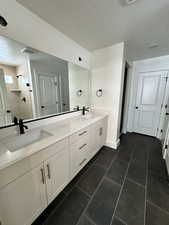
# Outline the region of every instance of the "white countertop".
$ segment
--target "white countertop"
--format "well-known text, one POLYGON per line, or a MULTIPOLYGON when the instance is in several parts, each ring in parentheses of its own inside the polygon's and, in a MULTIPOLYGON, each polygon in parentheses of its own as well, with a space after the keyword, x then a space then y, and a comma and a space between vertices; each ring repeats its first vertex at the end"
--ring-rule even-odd
MULTIPOLYGON (((83 116, 76 116, 72 118, 63 120, 55 123, 36 128, 32 130, 28 130, 27 133, 38 129, 43 130, 48 132, 53 136, 50 136, 37 142, 22 148, 16 151, 12 152, 8 149, 4 143, 5 143, 9 140, 10 140, 11 136, 6 137, 3 141, 0 141, 0 170, 12 165, 17 162, 36 153, 36 152, 40 151, 57 142, 65 138, 82 129, 94 123, 107 116, 107 114, 101 114, 93 113, 92 116, 86 119, 85 120, 83 116)), ((22 135, 23 137, 24 139, 24 135, 22 135)))

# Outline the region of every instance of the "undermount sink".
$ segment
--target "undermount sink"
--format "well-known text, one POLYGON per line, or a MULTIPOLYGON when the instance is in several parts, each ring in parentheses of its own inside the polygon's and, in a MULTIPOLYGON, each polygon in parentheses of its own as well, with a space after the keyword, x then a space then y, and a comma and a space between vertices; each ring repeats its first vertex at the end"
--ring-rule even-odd
POLYGON ((10 138, 6 141, 5 140, 5 144, 9 151, 14 152, 20 150, 20 149, 28 146, 44 139, 53 135, 47 132, 48 131, 40 130, 33 130, 35 131, 30 131, 26 133, 21 135, 17 135, 10 138))
POLYGON ((88 120, 93 118, 97 116, 93 113, 88 113, 84 115, 83 114, 81 118, 85 120, 88 120))

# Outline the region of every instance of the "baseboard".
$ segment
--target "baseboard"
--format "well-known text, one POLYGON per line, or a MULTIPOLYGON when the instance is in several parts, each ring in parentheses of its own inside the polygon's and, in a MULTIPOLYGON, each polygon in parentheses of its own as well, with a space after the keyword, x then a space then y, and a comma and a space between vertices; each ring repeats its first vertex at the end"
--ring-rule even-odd
POLYGON ((117 149, 120 144, 120 139, 119 139, 115 142, 107 142, 106 141, 105 146, 115 149, 117 149))

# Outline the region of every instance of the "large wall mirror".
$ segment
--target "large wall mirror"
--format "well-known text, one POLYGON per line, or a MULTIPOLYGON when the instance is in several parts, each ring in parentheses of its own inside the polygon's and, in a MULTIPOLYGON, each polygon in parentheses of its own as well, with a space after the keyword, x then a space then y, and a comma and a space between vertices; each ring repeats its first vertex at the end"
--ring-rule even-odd
POLYGON ((89 106, 90 78, 89 71, 85 69, 51 55, 42 52, 2 36, 0 36, 0 127, 11 125, 14 117, 21 118, 24 120, 29 120, 76 110, 77 106, 81 107, 84 106, 89 106))

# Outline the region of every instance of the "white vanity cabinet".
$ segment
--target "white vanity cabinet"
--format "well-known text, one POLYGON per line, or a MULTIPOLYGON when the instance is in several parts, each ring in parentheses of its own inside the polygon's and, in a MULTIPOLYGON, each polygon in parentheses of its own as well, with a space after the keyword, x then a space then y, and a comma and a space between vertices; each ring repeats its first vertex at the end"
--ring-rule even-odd
POLYGON ((0 186, 0 219, 1 225, 30 225, 40 214, 47 206, 63 189, 67 185, 69 181, 69 159, 68 138, 67 138, 39 152, 24 160, 24 163, 17 163, 10 167, 0 173, 0 177, 5 181, 2 188, 0 186), (22 175, 18 176, 18 171, 22 171, 22 175), (5 180, 7 175, 10 179, 5 180))
MULTIPOLYGON (((30 156, 21 159, 17 162, 0 170, 0 225, 31 225, 32 223, 42 212, 56 197, 75 176, 100 149, 105 143, 106 139, 107 121, 107 117, 100 117, 96 120, 91 122, 85 122, 86 126, 74 133, 73 132, 57 142, 54 135, 51 143, 46 147, 42 147, 41 150, 29 155, 30 156)), ((46 145, 47 140, 46 138, 45 143, 46 145)), ((27 148, 25 151, 31 149, 27 148)))
POLYGON ((30 225, 33 220, 45 209, 47 205, 46 198, 46 189, 45 184, 43 184, 41 176, 42 174, 41 173, 43 169, 43 164, 42 164, 35 168, 29 172, 10 183, 0 190, 0 216, 1 224, 4 225, 30 225))

